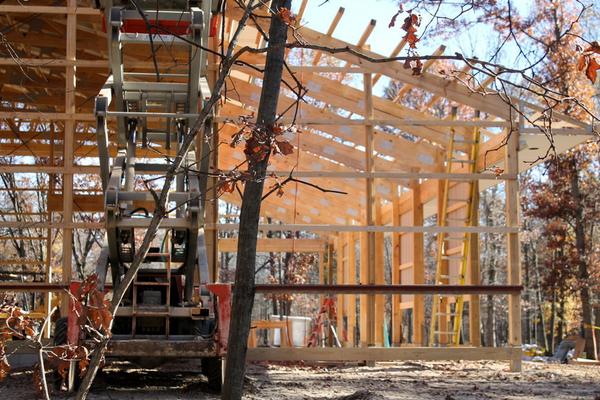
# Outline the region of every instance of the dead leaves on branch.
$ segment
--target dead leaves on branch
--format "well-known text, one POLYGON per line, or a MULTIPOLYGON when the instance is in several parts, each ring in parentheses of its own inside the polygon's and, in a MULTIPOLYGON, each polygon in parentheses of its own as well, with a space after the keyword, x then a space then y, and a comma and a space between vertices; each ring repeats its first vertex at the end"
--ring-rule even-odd
MULTIPOLYGON (((0 381, 6 378, 10 372, 10 365, 7 358, 5 343, 13 338, 28 340, 40 347, 41 352, 46 355, 49 362, 57 371, 65 382, 71 362, 77 361, 81 377, 86 373, 90 360, 90 349, 82 345, 76 344, 64 344, 53 346, 42 346, 40 339, 40 323, 30 318, 20 307, 5 300, 0 306, 0 314, 7 315, 0 327, 0 381)), ((87 277, 81 284, 76 293, 71 293, 71 302, 77 311, 79 330, 86 332, 91 331, 97 335, 106 337, 110 335, 110 329, 113 317, 110 308, 110 302, 106 299, 103 291, 98 290, 97 283, 97 278, 95 274, 87 277)), ((46 389, 42 374, 42 369, 39 364, 34 367, 33 380, 33 386, 40 395, 44 393, 46 389)))
POLYGON ((4 380, 8 375, 10 371, 10 365, 7 358, 4 341, 0 341, 0 382, 4 380))
POLYGON ((78 324, 83 327, 86 327, 88 323, 91 328, 105 335, 110 335, 110 328, 113 318, 110 308, 110 301, 105 298, 105 293, 97 289, 97 274, 92 274, 83 281, 75 296, 76 301, 81 304, 78 324))
POLYGON ((253 121, 254 114, 247 116, 242 116, 238 119, 241 127, 237 132, 232 135, 230 146, 235 149, 243 140, 245 143, 244 152, 246 159, 249 163, 257 163, 262 161, 271 153, 275 154, 288 155, 292 154, 294 150, 294 146, 285 139, 285 134, 290 133, 294 134, 300 132, 293 126, 285 126, 282 124, 276 124, 269 126, 260 125, 253 121))
MULTIPOLYGON (((414 13, 411 10, 406 12, 408 12, 408 16, 404 20, 401 29, 405 32, 405 36, 403 38, 408 44, 410 49, 416 49, 419 38, 416 34, 421 23, 421 19, 420 16, 414 13)), ((393 16, 388 26, 391 28, 395 26, 397 18, 400 14, 404 12, 402 5, 401 4, 398 12, 393 16)))
POLYGON ((6 350, 6 342, 14 338, 25 340, 26 339, 34 339, 37 334, 35 322, 27 316, 27 314, 19 307, 13 304, 3 302, 0 306, 0 313, 6 316, 0 328, 0 383, 9 375, 11 367, 8 361, 6 350))
POLYGON ((410 49, 416 49, 416 44, 419 40, 416 34, 421 21, 419 16, 411 12, 408 17, 406 17, 402 26, 401 29, 406 32, 405 39, 409 45, 410 49))
POLYGON ((66 345, 57 346, 47 349, 48 359, 56 369, 56 370, 63 380, 66 380, 71 361, 77 361, 81 378, 85 375, 89 362, 89 351, 85 346, 66 345))
POLYGON ((582 51, 577 63, 577 67, 579 71, 584 71, 587 78, 594 84, 597 78, 598 71, 600 68, 600 64, 596 60, 595 54, 600 54, 600 44, 594 40, 584 51, 580 48, 577 50, 582 51))
MULTIPOLYGON (((255 122, 255 116, 253 112, 252 114, 238 117, 238 125, 241 126, 231 137, 230 147, 235 148, 244 142, 244 148, 245 162, 251 165, 263 162, 270 154, 279 154, 285 156, 290 155, 294 153, 294 146, 288 140, 296 134, 301 132, 294 125, 288 126, 278 123, 267 126, 255 122)), ((232 193, 237 187, 237 182, 244 182, 257 178, 249 175, 249 173, 239 171, 240 165, 233 170, 226 172, 217 171, 218 176, 217 191, 218 196, 227 193, 232 193)))
MULTIPOLYGON (((405 32, 405 36, 403 38, 408 44, 408 57, 405 61, 404 66, 405 69, 412 69, 412 74, 417 75, 422 74, 423 64, 416 50, 418 41, 420 40, 417 34, 418 29, 421 23, 421 17, 413 12, 413 10, 407 11, 408 15, 404 20, 401 29, 405 32)), ((392 18, 389 24, 389 28, 395 27, 398 16, 404 12, 402 5, 400 4, 399 10, 392 18)))
POLYGON ((297 20, 296 15, 295 15, 287 8, 283 7, 279 9, 278 15, 286 25, 290 26, 294 26, 296 24, 297 20))

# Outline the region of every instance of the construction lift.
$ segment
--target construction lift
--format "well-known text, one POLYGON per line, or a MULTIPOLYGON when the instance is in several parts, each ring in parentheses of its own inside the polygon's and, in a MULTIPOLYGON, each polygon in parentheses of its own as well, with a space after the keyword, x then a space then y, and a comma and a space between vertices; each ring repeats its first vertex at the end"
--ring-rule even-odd
MULTIPOLYGON (((119 284, 133 261, 136 250, 155 210, 155 192, 162 189, 161 177, 171 164, 167 152, 178 150, 184 138, 195 124, 202 102, 211 95, 206 78, 207 66, 206 48, 209 35, 211 17, 220 8, 210 0, 193 1, 185 0, 136 0, 115 4, 104 4, 111 73, 99 96, 95 99, 96 130, 102 185, 105 196, 106 244, 102 250, 97 266, 98 283, 106 292, 119 284), (186 61, 177 66, 175 71, 163 68, 154 53, 157 46, 188 55, 186 61), (107 118, 116 117, 116 156, 111 158, 107 118), (147 52, 149 68, 140 68, 140 61, 132 63, 127 49, 147 52), (136 151, 163 153, 162 163, 136 157, 136 151)), ((151 368, 170 359, 202 358, 202 369, 212 389, 220 389, 222 374, 222 358, 226 352, 230 309, 230 289, 228 285, 214 283, 218 279, 209 272, 203 228, 209 154, 204 139, 187 153, 169 196, 167 208, 173 210, 160 222, 160 229, 132 284, 115 315, 107 356, 126 359, 151 368)), ((87 339, 79 329, 76 316, 72 311, 68 320, 57 325, 58 341, 76 344, 87 339)), ((202 138, 209 135, 212 123, 207 123, 199 133, 202 138)), ((78 289, 74 282, 71 291, 78 289)))

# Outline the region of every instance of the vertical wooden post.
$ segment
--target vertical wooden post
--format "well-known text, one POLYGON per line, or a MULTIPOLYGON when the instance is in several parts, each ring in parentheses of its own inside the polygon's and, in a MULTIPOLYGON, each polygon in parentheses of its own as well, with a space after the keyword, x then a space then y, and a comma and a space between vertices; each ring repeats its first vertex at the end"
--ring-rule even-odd
MULTIPOLYGON (((337 257, 336 270, 336 284, 341 284, 345 283, 346 243, 345 236, 343 233, 339 233, 336 239, 336 253, 337 257)), ((338 294, 336 297, 337 316, 336 327, 339 340, 343 343, 343 334, 344 324, 343 322, 345 314, 345 295, 338 294)))
MULTIPOLYGON (((333 241, 329 248, 329 265, 327 271, 327 284, 333 284, 334 278, 333 260, 334 246, 337 241, 333 241)), ((332 336, 329 331, 327 337, 328 338, 327 342, 327 346, 331 347, 334 345, 333 334, 332 336)), ((333 310, 329 309, 328 316, 328 320, 331 321, 333 320, 333 310)))
POLYGON ((324 251, 320 251, 318 254, 318 258, 319 262, 318 264, 319 272, 319 282, 320 284, 324 284, 324 283, 325 265, 324 251))
MULTIPOLYGON (((509 309, 509 345, 519 349, 513 352, 513 357, 510 365, 511 371, 516 372, 521 371, 521 321, 520 294, 510 294, 508 299, 509 309)), ((521 285, 520 247, 518 233, 507 233, 508 267, 508 284, 513 285, 521 285)), ((519 227, 519 222, 518 218, 519 204, 518 180, 509 180, 505 182, 506 192, 506 223, 508 227, 519 227)), ((506 173, 510 174, 514 174, 518 173, 518 150, 520 129, 522 129, 524 122, 522 117, 520 117, 519 126, 519 130, 513 130, 509 135, 505 149, 505 165, 506 173)))
MULTIPOLYGON (((359 314, 360 322, 360 347, 368 347, 368 321, 369 317, 368 310, 368 297, 365 293, 360 295, 360 316, 359 314)), ((359 236, 360 246, 360 284, 368 284, 368 257, 367 232, 360 232, 359 236)))
MULTIPOLYGON (((347 343, 348 347, 354 347, 356 342, 355 336, 356 326, 356 295, 346 295, 347 325, 347 343)), ((345 271, 345 282, 351 284, 356 283, 356 268, 355 245, 355 238, 353 232, 348 232, 346 242, 348 247, 347 260, 345 271)))
MULTIPOLYGON (((375 342, 376 346, 384 346, 385 310, 386 295, 375 295, 375 314, 374 318, 375 324, 375 342)), ((384 238, 384 232, 377 232, 375 235, 375 262, 374 266, 375 272, 375 284, 383 284, 385 283, 384 238)), ((378 226, 383 225, 383 222, 381 212, 381 203, 379 198, 376 198, 375 207, 375 221, 378 226)))
MULTIPOLYGON (((51 259, 52 257, 52 237, 53 231, 51 227, 46 230, 46 244, 45 242, 46 249, 45 270, 46 274, 45 279, 45 283, 50 283, 51 279, 52 269, 51 259)), ((49 163, 51 167, 55 167, 55 157, 54 150, 56 134, 56 125, 53 121, 50 125, 50 150, 49 163)), ((54 174, 48 174, 48 199, 55 194, 55 188, 54 184, 56 180, 54 174)), ((48 316, 52 309, 52 301, 53 295, 50 291, 45 294, 45 301, 46 313, 48 316)), ((47 217, 48 221, 52 221, 53 217, 53 214, 47 202, 46 206, 47 208, 47 217)), ((49 338, 50 334, 51 324, 47 324, 47 328, 44 334, 44 338, 49 338)))
MULTIPOLYGON (((367 232, 367 254, 368 284, 374 284, 376 279, 375 268, 376 268, 375 251, 375 232, 367 232)), ((372 293, 367 296, 367 316, 368 320, 367 331, 367 344, 371 346, 375 345, 375 332, 376 328, 375 313, 375 297, 372 293)), ((373 226, 375 222, 374 213, 374 205, 375 201, 374 194, 374 179, 370 177, 366 179, 366 225, 373 226)), ((373 145, 373 127, 370 122, 365 125, 365 163, 367 172, 374 172, 373 145)), ((367 73, 363 75, 364 84, 365 106, 364 118, 368 120, 373 118, 372 79, 371 73, 367 73)))
MULTIPOLYGON (((400 307, 401 295, 392 295, 392 322, 391 326, 392 336, 392 345, 397 346, 401 345, 402 337, 402 311, 400 307)), ((394 232, 392 234, 392 257, 391 274, 392 284, 395 285, 400 284, 401 245, 400 240, 400 233, 394 232)), ((398 186, 395 182, 391 184, 392 200, 392 226, 401 226, 400 218, 398 186)))
MULTIPOLYGON (((480 296, 476 294, 469 296, 469 339, 471 345, 477 347, 481 346, 480 312, 480 296)), ((469 261, 470 285, 476 285, 480 284, 479 243, 479 233, 472 233, 469 238, 470 242, 469 248, 470 248, 469 261)), ((479 181, 474 182, 475 187, 474 191, 475 195, 472 200, 475 204, 475 212, 473 216, 475 221, 473 225, 479 225, 479 181)))
MULTIPOLYGON (((425 284, 424 246, 424 237, 423 233, 413 233, 413 280, 414 284, 425 284)), ((424 335, 423 335, 425 311, 423 295, 414 295, 413 312, 413 343, 420 345, 424 345, 424 335)), ((421 201, 421 187, 417 180, 412 180, 410 184, 412 191, 412 202, 413 226, 423 226, 423 205, 421 201)))
MULTIPOLYGON (((64 164, 63 183, 63 214, 64 228, 62 234, 63 254, 62 279, 64 283, 70 283, 72 271, 72 244, 73 236, 72 220, 73 204, 73 163, 74 159, 73 154, 74 149, 73 145, 75 125, 74 115, 76 111, 75 99, 76 81, 76 45, 77 23, 76 10, 77 4, 76 0, 68 0, 67 5, 66 38, 66 62, 65 77, 66 81, 65 102, 65 113, 68 115, 64 122, 64 139, 63 160, 64 164)), ((68 297, 65 293, 61 300, 61 315, 67 315, 68 311, 68 297)))

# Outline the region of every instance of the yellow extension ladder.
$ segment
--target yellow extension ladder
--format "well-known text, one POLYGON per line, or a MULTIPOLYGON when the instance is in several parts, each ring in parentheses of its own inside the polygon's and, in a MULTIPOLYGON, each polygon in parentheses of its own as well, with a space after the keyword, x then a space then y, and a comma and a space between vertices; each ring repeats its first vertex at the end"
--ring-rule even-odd
MULTIPOLYGON (((442 285, 452 283, 448 264, 451 260, 460 262, 458 275, 451 276, 458 279, 457 285, 465 285, 467 268, 470 251, 470 234, 466 232, 454 233, 440 232, 438 236, 435 280, 433 284, 442 285)), ((463 308, 464 304, 464 295, 455 296, 454 311, 450 310, 450 295, 441 295, 437 294, 433 296, 429 345, 449 344, 460 345, 463 308), (452 330, 449 330, 450 322, 453 316, 452 330)), ((459 227, 476 226, 477 211, 478 205, 474 199, 478 199, 476 180, 468 180, 468 198, 451 198, 451 184, 464 181, 445 179, 443 183, 442 203, 438 214, 440 227, 448 227, 451 220, 455 222, 452 226, 459 227), (458 218, 450 218, 449 214, 466 207, 466 216, 458 218)), ((449 145, 447 148, 446 173, 456 173, 456 166, 467 166, 468 173, 477 173, 477 167, 480 137, 480 132, 478 128, 474 128, 470 139, 456 133, 452 127, 449 145)), ((452 109, 452 118, 456 118, 456 108, 452 109)))

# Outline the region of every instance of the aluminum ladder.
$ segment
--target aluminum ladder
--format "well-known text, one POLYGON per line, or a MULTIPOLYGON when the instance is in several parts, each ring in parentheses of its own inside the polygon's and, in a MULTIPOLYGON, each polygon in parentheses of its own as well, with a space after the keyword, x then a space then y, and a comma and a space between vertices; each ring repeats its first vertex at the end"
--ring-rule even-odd
MULTIPOLYGON (((465 285, 470 251, 470 233, 464 232, 455 233, 439 232, 437 243, 436 268, 434 284, 439 285, 449 284, 454 279, 458 285, 465 285), (459 262, 458 273, 452 276, 449 272, 451 261, 459 262), (452 246, 453 242, 459 245, 452 246)), ((450 303, 451 296, 447 295, 434 294, 433 299, 429 338, 430 345, 439 345, 449 343, 456 346, 460 345, 464 303, 464 295, 454 296, 454 306, 452 310, 450 303)), ((478 186, 475 180, 468 180, 467 198, 454 198, 451 192, 453 184, 465 182, 461 180, 444 179, 439 216, 439 227, 468 227, 477 225, 477 212, 478 204, 476 204, 478 186), (464 216, 453 218, 450 214, 465 208, 464 216)), ((480 132, 478 128, 474 128, 470 137, 459 136, 452 128, 445 163, 445 173, 456 173, 456 166, 462 167, 467 166, 467 172, 472 174, 477 172, 477 168, 480 139, 480 132), (461 150, 457 150, 457 145, 461 145, 461 150)), ((456 118, 457 110, 455 106, 452 110, 452 119, 456 118)))

